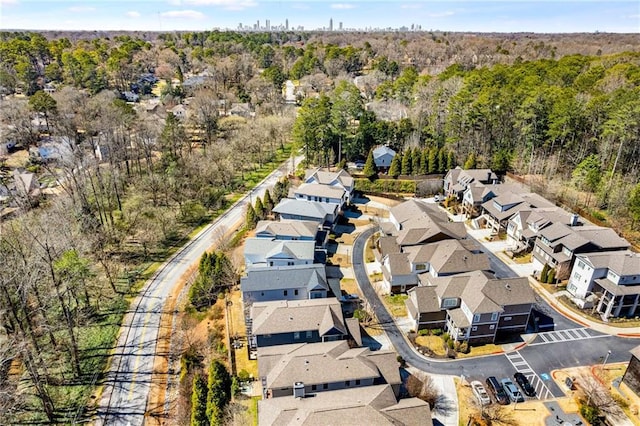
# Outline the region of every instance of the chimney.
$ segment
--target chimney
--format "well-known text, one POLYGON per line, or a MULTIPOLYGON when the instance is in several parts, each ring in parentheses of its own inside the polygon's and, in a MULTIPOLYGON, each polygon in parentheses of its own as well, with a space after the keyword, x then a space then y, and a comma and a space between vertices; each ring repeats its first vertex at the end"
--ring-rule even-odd
POLYGON ((571 215, 570 224, 570 226, 577 226, 578 224, 579 215, 574 213, 574 214, 571 215))
POLYGON ((294 398, 304 398, 305 396, 305 387, 303 382, 295 382, 293 386, 293 394, 294 398))

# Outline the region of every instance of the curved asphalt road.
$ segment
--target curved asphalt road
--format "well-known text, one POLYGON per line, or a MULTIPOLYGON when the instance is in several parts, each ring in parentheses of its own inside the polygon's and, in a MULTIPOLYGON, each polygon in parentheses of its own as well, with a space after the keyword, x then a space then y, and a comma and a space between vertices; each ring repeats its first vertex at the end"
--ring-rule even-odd
MULTIPOLYGON (((366 241, 378 230, 372 226, 360 234, 354 241, 352 259, 355 277, 364 296, 372 307, 379 322, 396 350, 411 366, 431 374, 463 375, 468 378, 483 378, 493 375, 499 377, 511 376, 516 369, 504 354, 499 354, 460 360, 437 360, 428 358, 416 352, 399 329, 371 284, 364 263, 364 250, 366 241)), ((638 345, 638 340, 603 335, 590 330, 589 334, 597 338, 544 344, 540 337, 518 351, 537 374, 546 373, 556 369, 602 363, 607 350, 612 351, 608 359, 609 363, 629 361, 629 350, 638 345)), ((498 275, 503 277, 516 276, 514 272, 497 257, 491 255, 491 263, 498 275)), ((546 305, 545 310, 557 323, 561 323, 563 328, 581 328, 582 326, 565 318, 546 305)), ((563 394, 552 381, 545 382, 550 391, 557 396, 563 394)))
MULTIPOLYGON (((291 168, 291 160, 287 160, 281 167, 272 173, 268 177, 211 224, 207 226, 163 264, 146 284, 132 305, 132 311, 125 316, 118 340, 105 381, 102 396, 97 409, 96 425, 109 425, 135 426, 143 424, 150 389, 157 339, 162 311, 166 301, 173 288, 190 267, 198 262, 201 256, 221 236, 234 229, 244 220, 245 206, 257 196, 262 197, 266 189, 273 186, 281 176, 285 175, 291 168)), ((294 167, 301 161, 302 157, 296 157, 294 167)))

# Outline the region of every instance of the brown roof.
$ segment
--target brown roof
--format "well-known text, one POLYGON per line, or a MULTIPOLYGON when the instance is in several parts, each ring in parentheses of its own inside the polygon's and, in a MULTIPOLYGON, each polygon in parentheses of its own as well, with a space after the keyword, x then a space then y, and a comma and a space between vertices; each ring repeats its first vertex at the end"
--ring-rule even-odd
POLYGON ((640 275, 640 254, 627 250, 623 251, 599 252, 579 255, 578 257, 582 258, 596 269, 607 268, 612 271, 621 276, 636 275, 640 275))
POLYGON ((389 264, 389 272, 393 275, 406 275, 411 274, 411 265, 409 261, 406 253, 392 253, 387 255, 389 264))
POLYGON ((470 321, 469 320, 464 313, 461 308, 457 308, 448 311, 448 314, 451 319, 455 324, 458 327, 467 327, 471 325, 470 321))
POLYGON ((411 289, 407 292, 409 296, 405 302, 408 310, 410 311, 414 318, 420 313, 438 312, 441 310, 439 300, 434 287, 430 286, 419 286, 411 289))
POLYGON ((390 384, 397 384, 401 382, 395 353, 390 351, 380 351, 372 352, 367 348, 360 348, 350 349, 346 340, 318 343, 307 343, 300 345, 283 345, 258 349, 258 361, 259 373, 261 377, 266 377, 268 388, 284 388, 289 387, 295 382, 302 382, 309 385, 326 383, 343 382, 348 380, 381 379, 390 384))
POLYGON ((318 223, 313 221, 295 220, 285 220, 273 221, 263 220, 259 221, 256 227, 256 233, 266 232, 275 235, 280 235, 304 237, 314 238, 318 230, 318 223))
POLYGON ((472 253, 456 240, 447 240, 442 242, 434 243, 438 246, 429 261, 432 268, 439 274, 449 274, 481 270, 490 270, 489 258, 485 253, 475 254, 472 253))
POLYGON ((285 301, 257 302, 252 305, 251 312, 253 334, 257 335, 287 333, 303 331, 318 330, 321 336, 334 329, 346 335, 347 330, 343 320, 340 302, 334 298, 324 298, 320 299, 312 299, 285 301))
POLYGON ((359 424, 380 425, 418 425, 431 426, 432 422, 428 404, 416 398, 409 398, 397 400, 390 385, 378 385, 337 390, 326 392, 319 392, 308 398, 295 398, 291 396, 265 399, 258 402, 259 425, 275 425, 282 426, 297 425, 355 425, 359 424))
POLYGON ((378 241, 379 247, 382 254, 383 255, 394 253, 400 253, 400 246, 397 244, 396 237, 392 236, 381 236, 378 241))

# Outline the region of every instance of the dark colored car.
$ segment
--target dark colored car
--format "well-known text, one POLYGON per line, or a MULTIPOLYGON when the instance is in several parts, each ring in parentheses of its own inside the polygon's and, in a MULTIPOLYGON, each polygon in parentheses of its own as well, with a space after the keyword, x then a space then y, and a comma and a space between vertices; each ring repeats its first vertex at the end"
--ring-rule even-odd
POLYGON ((510 401, 509 397, 500 382, 493 375, 487 378, 486 382, 488 390, 492 393, 495 399, 499 404, 504 405, 509 405, 510 401))
POLYGON ((535 395, 535 390, 527 378, 523 373, 518 372, 514 374, 514 378, 517 383, 524 393, 526 395, 531 397, 535 395))

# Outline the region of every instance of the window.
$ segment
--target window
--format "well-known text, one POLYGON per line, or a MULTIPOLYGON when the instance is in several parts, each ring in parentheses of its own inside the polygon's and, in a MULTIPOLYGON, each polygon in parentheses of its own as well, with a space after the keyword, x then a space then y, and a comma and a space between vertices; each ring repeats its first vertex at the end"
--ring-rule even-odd
POLYGON ((494 312, 493 314, 492 312, 491 319, 493 321, 497 321, 499 317, 499 313, 498 312, 494 312))
POLYGON ((577 290, 577 286, 574 284, 570 284, 568 287, 568 291, 573 294, 577 290))
POLYGON ((355 385, 360 385, 360 379, 356 379, 355 381, 355 385))
POLYGON ((293 266, 294 264, 294 262, 292 261, 288 261, 287 264, 289 266, 293 266))
POLYGON ((345 382, 345 386, 348 387, 350 386, 350 381, 348 380, 346 381, 345 382))
POLYGON ((479 314, 475 314, 473 317, 473 322, 476 323, 474 322, 479 322, 481 317, 481 315, 479 314))
POLYGON ((269 266, 272 266, 270 267, 274 266, 274 262, 272 261, 270 261, 269 264, 269 266))
POLYGON ((477 326, 473 326, 471 329, 471 331, 477 331, 477 326))
POLYGON ((294 340, 299 340, 300 338, 300 332, 294 332, 294 340))
POLYGON ((288 290, 284 290, 283 293, 284 296, 287 296, 288 294, 288 290))
POLYGON ((311 390, 314 391, 318 390, 317 389, 317 384, 316 386, 315 384, 311 386, 311 390))
POLYGON ((297 289, 294 290, 294 294, 296 297, 299 293, 299 290, 297 289))
POLYGON ((426 269, 426 265, 422 264, 417 264, 415 269, 418 270, 424 270, 426 269))
POLYGON ((581 275, 577 272, 575 272, 573 276, 573 278, 575 281, 579 281, 581 279, 581 275))
POLYGON ((490 330, 494 330, 495 329, 495 325, 491 324, 493 325, 490 325, 490 330))
POLYGON ((581 261, 578 261, 578 265, 577 265, 579 269, 584 269, 585 267, 585 263, 581 261))
POLYGON ((512 317, 511 316, 507 316, 502 319, 505 321, 511 321, 512 319, 512 317))
POLYGON ((324 390, 327 390, 328 388, 328 384, 326 383, 325 382, 322 386, 324 390))
POLYGON ((306 338, 308 339, 312 338, 313 332, 311 331, 306 331, 306 338))

